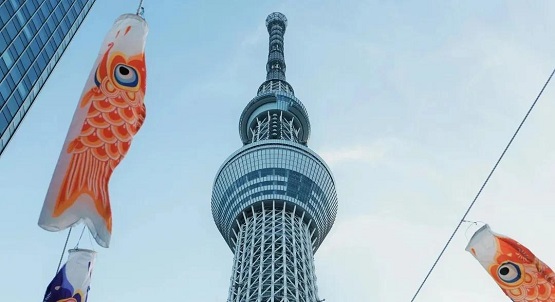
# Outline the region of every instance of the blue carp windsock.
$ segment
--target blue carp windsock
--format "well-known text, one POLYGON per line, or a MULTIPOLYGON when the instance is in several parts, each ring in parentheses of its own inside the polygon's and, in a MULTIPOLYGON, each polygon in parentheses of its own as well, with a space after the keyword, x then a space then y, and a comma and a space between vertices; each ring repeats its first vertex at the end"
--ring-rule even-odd
POLYGON ((131 145, 132 139, 142 126, 146 116, 144 101, 146 86, 146 70, 144 50, 148 28, 146 21, 139 16, 132 14, 124 14, 119 17, 105 38, 98 57, 91 72, 75 112, 49 187, 39 220, 39 226, 49 231, 60 231, 82 221, 87 225, 99 245, 108 248, 112 230, 112 218, 108 188, 108 184, 113 171, 127 153, 131 145))
POLYGON ((63 266, 48 286, 44 297, 43 302, 86 302, 90 288, 91 276, 96 256, 96 252, 84 249, 79 249, 77 250, 70 250, 67 262, 63 266))
POLYGON ((474 234, 466 248, 480 263, 486 270, 507 296, 514 302, 555 302, 555 273, 544 263, 540 260, 528 249, 513 239, 494 233, 487 224, 482 227, 474 234))

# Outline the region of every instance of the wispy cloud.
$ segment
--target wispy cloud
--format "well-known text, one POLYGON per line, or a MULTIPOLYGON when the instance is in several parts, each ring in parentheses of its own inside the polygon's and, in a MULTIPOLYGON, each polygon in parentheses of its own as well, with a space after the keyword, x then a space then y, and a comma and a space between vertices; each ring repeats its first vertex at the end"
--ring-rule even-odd
MULTIPOLYGON (((385 211, 374 214, 365 214, 344 218, 337 221, 329 236, 316 255, 320 293, 330 300, 340 300, 357 302, 370 301, 409 301, 448 235, 445 228, 421 224, 412 224, 395 217, 395 212, 385 211), (364 289, 372 287, 372 291, 364 289)), ((454 301, 461 301, 458 297, 466 296, 471 301, 483 300, 496 301, 496 297, 500 296, 496 287, 473 259, 464 249, 467 240, 461 235, 455 239, 448 263, 443 262, 433 278, 424 289, 424 294, 430 294, 435 297, 431 301, 449 301, 448 296, 457 297, 454 301), (460 278, 474 281, 475 286, 469 291, 460 285, 460 278), (453 262, 466 267, 453 275, 451 270, 445 268, 453 267, 453 262), (439 283, 444 287, 437 291, 439 283)))
POLYGON ((330 165, 336 165, 346 163, 356 163, 373 164, 384 160, 388 152, 389 152, 400 142, 396 139, 382 139, 369 144, 354 144, 350 146, 330 149, 320 152, 321 157, 330 165))

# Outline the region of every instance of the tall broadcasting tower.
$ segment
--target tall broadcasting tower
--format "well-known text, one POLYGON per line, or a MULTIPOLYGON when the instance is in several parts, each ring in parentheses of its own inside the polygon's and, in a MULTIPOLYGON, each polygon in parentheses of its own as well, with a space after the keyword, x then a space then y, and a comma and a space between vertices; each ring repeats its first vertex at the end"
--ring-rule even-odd
POLYGON ((322 159, 306 146, 310 132, 310 124, 307 111, 301 102, 296 98, 292 87, 286 80, 283 41, 287 20, 283 14, 275 12, 266 17, 266 25, 270 36, 266 81, 260 86, 256 97, 249 102, 240 117, 239 132, 244 146, 231 155, 220 168, 215 179, 212 198, 212 212, 216 225, 234 254, 234 260, 228 301, 240 302, 259 301, 318 302, 314 260, 314 254, 332 227, 337 211, 337 199, 333 177, 330 170, 322 159))

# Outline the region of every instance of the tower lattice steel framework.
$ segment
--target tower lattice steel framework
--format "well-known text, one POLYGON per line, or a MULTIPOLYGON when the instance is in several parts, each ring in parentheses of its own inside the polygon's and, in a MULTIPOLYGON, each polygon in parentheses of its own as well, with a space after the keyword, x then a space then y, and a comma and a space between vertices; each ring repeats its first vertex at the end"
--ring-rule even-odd
POLYGON ((266 81, 260 86, 256 97, 248 103, 241 115, 239 123, 239 132, 244 146, 231 155, 220 168, 215 179, 212 198, 212 210, 215 223, 234 254, 234 259, 228 301, 241 302, 258 301, 318 302, 314 260, 314 254, 332 227, 337 211, 337 199, 333 177, 330 170, 322 159, 306 146, 311 131, 308 114, 304 106, 295 96, 292 86, 286 81, 283 38, 288 21, 283 14, 275 12, 267 16, 266 23, 269 34, 269 50, 266 81))

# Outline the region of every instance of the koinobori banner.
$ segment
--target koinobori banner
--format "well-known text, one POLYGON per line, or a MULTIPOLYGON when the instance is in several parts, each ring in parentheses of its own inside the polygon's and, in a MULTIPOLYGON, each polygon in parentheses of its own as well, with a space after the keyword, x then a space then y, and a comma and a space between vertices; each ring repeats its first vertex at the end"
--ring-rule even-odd
POLYGON ((82 221, 87 225, 99 245, 108 248, 112 230, 112 218, 108 188, 108 184, 113 171, 129 150, 133 136, 138 132, 146 116, 144 101, 146 86, 146 70, 144 50, 148 28, 146 21, 139 16, 132 14, 124 14, 118 18, 105 38, 98 57, 88 79, 75 112, 51 181, 39 220, 39 226, 49 231, 60 231, 82 221))
POLYGON ((487 224, 482 227, 474 234, 466 248, 480 263, 509 298, 516 302, 524 301, 529 302, 536 301, 555 302, 555 273, 545 264, 540 260, 528 249, 513 239, 494 233, 487 224))
POLYGON ((96 254, 94 251, 82 249, 70 250, 67 262, 63 266, 48 286, 44 297, 43 302, 57 302, 61 301, 66 302, 86 302, 90 286, 92 272, 94 265, 96 254))

